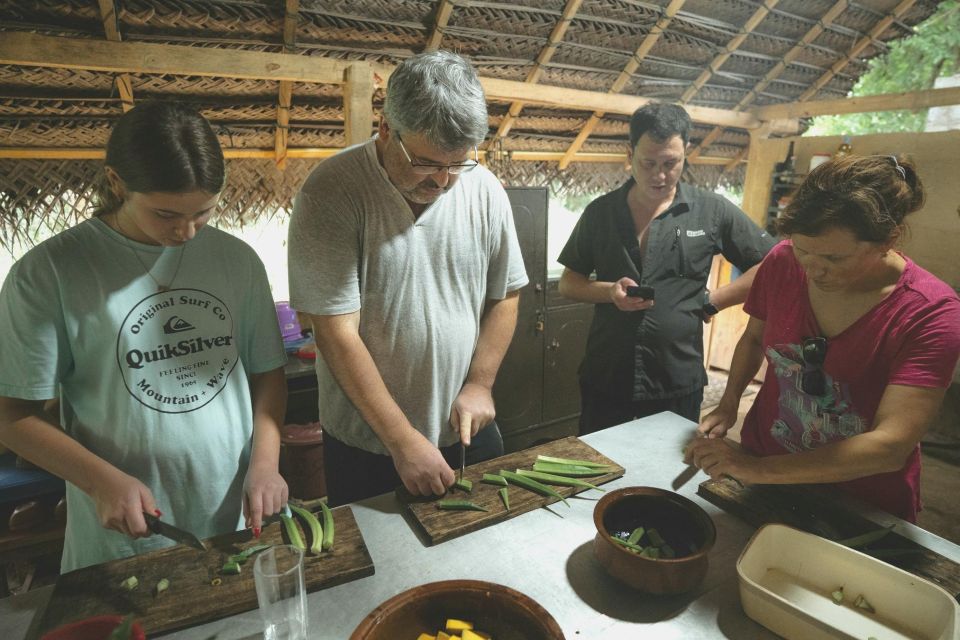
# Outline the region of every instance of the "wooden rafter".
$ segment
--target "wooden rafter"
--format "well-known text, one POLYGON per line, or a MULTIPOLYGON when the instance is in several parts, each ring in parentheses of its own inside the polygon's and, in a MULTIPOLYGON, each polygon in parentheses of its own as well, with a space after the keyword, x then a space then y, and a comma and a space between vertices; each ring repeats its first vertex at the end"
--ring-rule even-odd
POLYGON ((749 145, 741 149, 735 156, 734 158, 729 160, 722 171, 723 174, 727 174, 734 170, 744 159, 748 155, 749 149, 749 145))
POLYGON ((439 0, 436 15, 437 15, 433 30, 425 46, 425 51, 433 51, 438 49, 443 37, 443 31, 446 27, 453 10, 454 6, 450 0, 439 0))
POLYGON ((765 4, 762 4, 746 22, 738 35, 731 39, 720 53, 709 63, 707 67, 683 94, 680 99, 681 103, 688 103, 706 83, 712 75, 716 73, 729 58, 742 44, 758 25, 780 1, 778 0, 766 0, 765 4))
POLYGON ((890 14, 880 19, 869 32, 869 33, 858 41, 844 57, 834 63, 829 70, 819 78, 805 91, 799 96, 799 101, 805 101, 813 96, 841 70, 854 59, 868 46, 878 38, 894 21, 898 19, 915 4, 917 0, 902 0, 893 10, 890 14))
MULTIPOLYGON (((814 26, 809 29, 795 46, 790 49, 740 101, 733 109, 740 112, 750 105, 771 82, 782 74, 788 66, 804 49, 820 36, 833 21, 848 8, 850 0, 838 0, 820 19, 814 26)), ((696 158, 723 133, 722 127, 716 127, 708 133, 700 143, 689 152, 688 158, 696 158)))
MULTIPOLYGON (((62 148, 40 147, 26 148, 0 147, 0 159, 30 159, 61 160, 104 159, 105 151, 101 148, 62 148)), ((559 161, 565 153, 560 151, 526 151, 518 150, 510 152, 510 160, 525 162, 559 161)), ((291 148, 287 150, 287 159, 296 158, 320 159, 331 157, 343 150, 332 146, 322 148, 291 148)), ((245 148, 224 148, 224 156, 229 159, 274 159, 274 150, 270 149, 245 148)), ((624 164, 627 160, 627 153, 580 153, 575 157, 575 162, 588 162, 624 164)), ((701 157, 694 164, 719 166, 729 164, 732 159, 724 157, 701 157)), ((483 160, 487 152, 481 149, 478 153, 483 160)))
POLYGON ((752 113, 762 120, 769 120, 783 118, 791 118, 898 110, 914 110, 942 106, 960 105, 960 87, 946 87, 912 92, 853 97, 840 99, 769 105, 753 109, 752 113))
MULTIPOLYGON (((393 67, 374 63, 305 56, 148 43, 112 42, 46 36, 23 32, 4 32, 0 42, 0 64, 41 67, 82 69, 105 72, 185 75, 342 84, 348 66, 365 65, 382 80, 389 77, 393 67)), ((588 91, 484 77, 480 81, 488 100, 518 101, 562 108, 630 115, 652 99, 620 94, 588 91)), ((691 106, 686 109, 693 120, 702 123, 749 129, 760 126, 760 121, 750 113, 691 106)))
MULTIPOLYGON (((555 25, 544 48, 540 52, 533 66, 525 81, 531 84, 536 84, 543 72, 544 67, 551 59, 556 49, 557 44, 561 42, 574 16, 579 9, 583 0, 568 0, 560 18, 555 25)), ((490 149, 500 139, 506 136, 512 127, 515 120, 524 106, 524 101, 515 101, 510 105, 507 115, 503 118, 497 131, 486 146, 490 149)))
MULTIPOLYGON (((671 0, 670 4, 663 9, 660 17, 640 45, 612 85, 608 93, 613 94, 619 93, 631 78, 633 73, 655 44, 686 0, 671 0)), ((565 153, 559 164, 561 170, 566 169, 586 140, 596 127, 602 117, 609 110, 596 110, 582 127, 576 138, 565 153)))
MULTIPOLYGON (((106 38, 113 42, 120 42, 121 38, 118 15, 114 0, 99 0, 99 8, 106 38)), ((129 74, 122 73, 115 76, 115 83, 121 102, 122 110, 126 112, 133 108, 134 104, 133 98, 132 81, 129 74)))
POLYGON ((368 66, 360 64, 349 67, 345 75, 344 94, 344 132, 347 146, 358 144, 365 141, 370 137, 373 118, 372 100, 375 87, 373 70, 368 66))
MULTIPOLYGON (((286 169, 287 147, 289 132, 289 114, 292 103, 293 82, 286 80, 280 80, 278 84, 277 123, 275 131, 274 159, 278 169, 282 170, 286 169)), ((295 46, 297 25, 299 14, 299 0, 286 0, 283 27, 283 41, 285 54, 291 52, 295 46)))

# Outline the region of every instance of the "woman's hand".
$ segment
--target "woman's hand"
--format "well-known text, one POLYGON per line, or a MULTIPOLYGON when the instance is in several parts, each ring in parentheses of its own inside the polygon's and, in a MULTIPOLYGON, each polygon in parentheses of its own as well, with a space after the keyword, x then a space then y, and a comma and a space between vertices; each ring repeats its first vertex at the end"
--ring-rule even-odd
POLYGON ((743 452, 739 447, 725 439, 698 438, 694 440, 687 446, 684 461, 688 464, 692 464, 707 473, 711 478, 715 479, 727 476, 743 484, 753 483, 753 472, 757 459, 753 456, 743 452))
POLYGON ((723 438, 729 430, 735 425, 738 415, 738 407, 731 409, 726 407, 721 403, 718 407, 702 418, 697 430, 698 434, 703 437, 710 438, 723 438))
POLYGON ((109 472, 95 485, 89 494, 93 501, 101 524, 104 528, 121 532, 133 538, 149 537, 153 533, 148 529, 142 512, 162 515, 149 488, 136 478, 112 467, 109 472))
POLYGON ((263 518, 278 513, 288 503, 288 486, 274 465, 250 465, 244 483, 243 513, 246 527, 252 529, 255 537, 259 537, 263 518))

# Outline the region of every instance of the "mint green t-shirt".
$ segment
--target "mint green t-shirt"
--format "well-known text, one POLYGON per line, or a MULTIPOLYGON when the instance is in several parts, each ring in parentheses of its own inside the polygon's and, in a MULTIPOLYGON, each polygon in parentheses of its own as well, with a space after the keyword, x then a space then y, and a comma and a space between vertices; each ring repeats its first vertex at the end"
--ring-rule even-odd
MULTIPOLYGON (((11 268, 0 295, 0 396, 37 400, 61 397, 62 424, 68 434, 89 450, 144 483, 152 491, 165 520, 204 538, 241 527, 242 486, 250 453, 252 410, 247 375, 274 370, 286 361, 263 264, 247 244, 215 228, 204 227, 185 246, 170 248, 144 245, 125 238, 97 218, 76 225, 32 249, 11 268), (170 285, 170 291, 158 291, 157 282, 170 285)), ((92 500, 78 488, 67 483, 68 520, 61 568, 63 572, 171 545, 168 539, 157 536, 136 540, 101 527, 92 500)))

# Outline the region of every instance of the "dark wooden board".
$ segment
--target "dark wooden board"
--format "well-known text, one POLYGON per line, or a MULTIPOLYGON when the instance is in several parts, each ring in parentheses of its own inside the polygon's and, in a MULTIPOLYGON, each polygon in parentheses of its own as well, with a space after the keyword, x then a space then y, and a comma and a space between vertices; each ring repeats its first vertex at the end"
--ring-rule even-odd
MULTIPOLYGON (((257 608, 252 557, 244 564, 240 575, 221 575, 220 570, 227 557, 257 544, 285 544, 279 521, 262 529, 260 540, 253 539, 249 529, 208 539, 206 553, 181 545, 80 569, 60 576, 40 621, 32 626, 33 637, 72 621, 96 615, 133 613, 149 636, 207 622, 257 608), (140 585, 132 592, 120 588, 121 581, 130 576, 137 576, 140 585), (161 578, 169 579, 169 589, 157 597, 152 591, 161 578), (210 583, 217 577, 222 582, 216 587, 210 583)), ((333 548, 317 556, 305 555, 305 585, 308 593, 374 574, 374 566, 350 506, 333 509, 336 536, 333 548)))
MULTIPOLYGON (((473 490, 469 493, 457 490, 449 492, 443 498, 469 500, 489 510, 487 512, 438 510, 435 498, 425 499, 414 498, 401 487, 397 489, 397 494, 426 535, 429 544, 434 544, 448 540, 536 509, 548 504, 559 503, 556 508, 561 515, 567 507, 553 497, 543 496, 514 485, 509 486, 510 511, 506 510, 498 492, 501 487, 480 482, 484 473, 496 474, 501 469, 513 471, 519 468, 531 469, 538 455, 543 455, 584 460, 615 466, 615 471, 601 476, 582 479, 597 486, 622 476, 625 469, 575 437, 568 437, 469 466, 465 469, 463 477, 473 482, 473 490)), ((601 494, 596 490, 572 487, 552 487, 565 497, 585 491, 592 491, 598 498, 601 494)))
MULTIPOLYGON (((743 487, 726 479, 707 480, 698 486, 698 494, 709 502, 757 527, 770 523, 784 524, 833 540, 839 540, 877 530, 879 525, 847 509, 829 497, 823 488, 811 486, 754 485, 743 487)), ((942 587, 960 601, 960 565, 891 531, 881 539, 859 550, 866 551, 893 549, 897 555, 879 558, 912 574, 926 579, 942 587)))

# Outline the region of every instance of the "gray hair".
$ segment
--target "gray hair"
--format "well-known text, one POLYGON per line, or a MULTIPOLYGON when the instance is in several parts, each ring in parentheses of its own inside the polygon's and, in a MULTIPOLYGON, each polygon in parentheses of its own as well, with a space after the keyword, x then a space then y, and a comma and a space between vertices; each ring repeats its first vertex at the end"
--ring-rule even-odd
POLYGON ((389 78, 384 109, 384 114, 389 125, 400 133, 411 132, 424 134, 428 141, 446 151, 479 145, 488 134, 488 117, 485 97, 476 72, 466 59, 451 52, 439 50, 419 54, 407 59, 396 68, 389 78))

